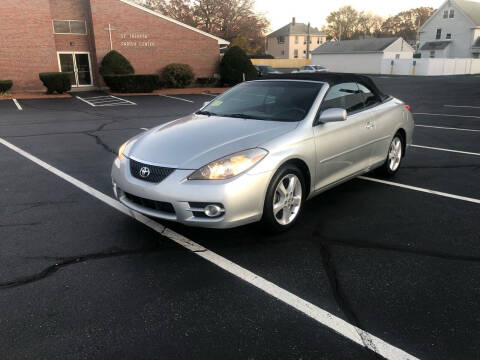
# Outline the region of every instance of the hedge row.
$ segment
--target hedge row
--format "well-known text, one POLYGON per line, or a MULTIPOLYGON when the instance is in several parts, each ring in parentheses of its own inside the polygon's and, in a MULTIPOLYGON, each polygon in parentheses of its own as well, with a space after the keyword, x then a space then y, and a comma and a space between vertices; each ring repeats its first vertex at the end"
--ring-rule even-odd
POLYGON ((42 82, 47 89, 47 94, 51 94, 55 92, 61 94, 71 90, 71 84, 69 75, 67 73, 57 72, 46 72, 41 74, 40 72, 39 77, 42 82))
POLYGON ((104 79, 105 83, 111 90, 115 92, 128 93, 136 93, 143 92, 148 93, 153 91, 161 87, 161 83, 160 76, 156 74, 127 74, 125 75, 104 75, 104 79))
POLYGON ((13 81, 11 80, 0 80, 0 93, 4 93, 11 89, 11 88, 13 85, 13 81))

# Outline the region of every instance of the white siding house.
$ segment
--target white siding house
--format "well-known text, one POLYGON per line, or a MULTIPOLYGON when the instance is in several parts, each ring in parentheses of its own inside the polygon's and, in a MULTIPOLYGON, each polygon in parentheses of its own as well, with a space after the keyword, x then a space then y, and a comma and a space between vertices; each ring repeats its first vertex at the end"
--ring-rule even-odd
POLYGON ((319 65, 327 67, 330 71, 339 72, 349 72, 373 74, 380 74, 382 61, 386 59, 412 59, 414 50, 402 37, 395 37, 393 38, 371 38, 356 40, 333 41, 323 44, 312 52, 312 64, 319 65))
POLYGON ((432 15, 419 30, 419 50, 422 58, 478 58, 480 51, 480 2, 469 0, 448 0, 438 9, 432 15))

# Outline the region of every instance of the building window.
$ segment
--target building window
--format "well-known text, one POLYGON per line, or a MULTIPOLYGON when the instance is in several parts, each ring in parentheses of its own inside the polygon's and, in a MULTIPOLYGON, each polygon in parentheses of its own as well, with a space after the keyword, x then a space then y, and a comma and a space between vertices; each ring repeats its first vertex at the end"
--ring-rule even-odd
POLYGON ((303 50, 303 54, 306 54, 306 50, 303 50))
POLYGON ((433 50, 434 51, 430 51, 430 58, 435 58, 435 51, 433 50))
POLYGON ((281 55, 285 55, 285 51, 283 50, 281 50, 281 55))
POLYGON ((395 59, 400 59, 400 54, 396 54, 395 57, 395 59))
POLYGON ((277 37, 277 40, 278 44, 284 44, 285 40, 285 37, 284 36, 281 36, 277 37))
POLYGON ((451 39, 452 38, 452 34, 451 33, 447 33, 446 35, 446 39, 451 39))
POLYGON ((479 53, 472 53, 472 57, 476 59, 479 59, 480 58, 479 54, 480 55, 479 53))
POLYGON ((441 39, 441 29, 437 29, 436 33, 436 37, 437 41, 439 39, 441 39))
POLYGON ((295 36, 295 44, 298 44, 299 38, 298 36, 295 36))
POLYGON ((298 58, 298 51, 296 48, 294 51, 294 58, 298 58))
POLYGON ((317 40, 317 44, 320 44, 320 37, 318 37, 317 40))
POLYGON ((83 20, 53 20, 54 33, 59 34, 77 34, 86 35, 87 31, 86 22, 83 20))
POLYGON ((454 18, 454 9, 451 9, 449 13, 449 18, 454 18))

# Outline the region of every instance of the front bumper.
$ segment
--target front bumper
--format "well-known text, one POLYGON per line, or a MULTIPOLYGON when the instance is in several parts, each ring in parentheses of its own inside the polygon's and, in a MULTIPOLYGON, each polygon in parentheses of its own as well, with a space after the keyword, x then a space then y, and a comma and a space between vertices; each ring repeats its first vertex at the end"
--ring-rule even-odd
POLYGON ((114 162, 111 175, 115 195, 117 199, 129 208, 149 216, 181 223, 190 226, 213 228, 231 228, 260 220, 263 213, 263 208, 266 192, 271 176, 270 172, 252 175, 247 173, 228 180, 186 180, 193 170, 176 170, 160 183, 151 183, 140 180, 132 176, 130 172, 129 159, 123 156, 121 160, 117 158, 114 162), (211 218, 196 215, 200 209, 191 203, 222 204, 224 211, 219 217, 211 218), (168 211, 143 205, 137 201, 131 201, 135 197, 152 201, 171 204, 173 211, 168 211))

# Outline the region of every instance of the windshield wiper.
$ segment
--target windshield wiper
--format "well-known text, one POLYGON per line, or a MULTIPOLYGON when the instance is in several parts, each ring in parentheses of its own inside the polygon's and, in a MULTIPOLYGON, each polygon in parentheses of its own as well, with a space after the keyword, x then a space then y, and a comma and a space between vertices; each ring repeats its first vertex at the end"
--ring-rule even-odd
POLYGON ((201 111, 197 111, 195 114, 205 115, 210 116, 216 116, 217 114, 204 110, 199 110, 201 111))
POLYGON ((269 118, 257 116, 244 114, 242 113, 237 113, 233 114, 226 114, 221 116, 236 118, 250 119, 259 120, 270 120, 269 118))

